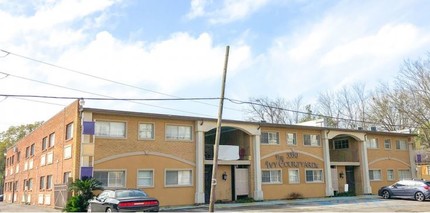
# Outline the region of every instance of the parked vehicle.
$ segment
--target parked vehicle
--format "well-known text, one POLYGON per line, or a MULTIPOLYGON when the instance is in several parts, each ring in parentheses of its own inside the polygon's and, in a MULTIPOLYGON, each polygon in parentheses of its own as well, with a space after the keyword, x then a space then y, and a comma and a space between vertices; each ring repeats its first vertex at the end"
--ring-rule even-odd
POLYGON ((3 194, 1 194, 0 197, 0 202, 3 201, 3 194))
POLYGON ((114 190, 105 190, 96 197, 89 201, 88 212, 113 212, 136 211, 146 211, 159 212, 159 201, 155 198, 148 197, 148 196, 144 191, 137 189, 118 189, 114 190))
POLYGON ((416 180, 402 180, 397 182, 392 185, 383 187, 378 191, 378 195, 385 199, 394 198, 394 197, 399 198, 414 199, 418 201, 422 201, 430 198, 430 181, 416 180))

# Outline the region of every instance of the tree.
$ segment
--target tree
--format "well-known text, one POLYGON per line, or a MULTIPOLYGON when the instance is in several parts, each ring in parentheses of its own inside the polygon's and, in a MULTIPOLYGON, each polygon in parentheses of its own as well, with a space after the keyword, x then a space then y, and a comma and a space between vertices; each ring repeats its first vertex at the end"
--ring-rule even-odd
POLYGON ((78 179, 77 180, 70 184, 69 189, 73 191, 75 194, 75 196, 71 197, 68 201, 64 210, 68 212, 82 212, 87 211, 87 208, 89 204, 88 201, 94 196, 93 191, 95 190, 99 190, 103 189, 101 185, 101 182, 97 180, 94 178, 88 178, 84 177, 82 180, 78 179))
POLYGON ((6 153, 7 149, 11 147, 17 142, 29 134, 43 123, 43 122, 39 121, 32 124, 29 124, 17 126, 13 126, 9 127, 6 131, 0 133, 0 192, 4 191, 3 190, 3 180, 5 168, 5 157, 3 153, 6 153))

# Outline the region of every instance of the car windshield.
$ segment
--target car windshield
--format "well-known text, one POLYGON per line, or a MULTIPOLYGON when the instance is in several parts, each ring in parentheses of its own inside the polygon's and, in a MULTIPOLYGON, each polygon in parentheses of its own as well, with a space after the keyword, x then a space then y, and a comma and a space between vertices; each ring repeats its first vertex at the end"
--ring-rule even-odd
POLYGON ((428 186, 430 186, 430 182, 426 181, 425 184, 428 186))
POLYGON ((118 190, 117 192, 116 190, 116 194, 115 192, 117 198, 134 197, 147 197, 146 193, 142 192, 144 191, 136 190, 118 190))

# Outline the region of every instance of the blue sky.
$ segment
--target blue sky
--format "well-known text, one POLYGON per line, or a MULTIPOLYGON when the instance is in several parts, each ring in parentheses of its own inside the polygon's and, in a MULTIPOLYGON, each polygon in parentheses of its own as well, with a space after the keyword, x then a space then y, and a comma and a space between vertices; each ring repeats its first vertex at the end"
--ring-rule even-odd
MULTIPOLYGON (((67 0, 12 1, 0 0, 0 48, 12 54, 0 53, 0 94, 84 97, 147 98, 192 97, 219 97, 226 45, 230 46, 226 93, 227 97, 246 101, 251 97, 284 98, 289 101, 301 96, 306 104, 314 104, 319 93, 325 91, 335 91, 347 85, 364 83, 369 90, 381 83, 393 81, 405 59, 417 59, 426 55, 430 50, 430 2, 426 0, 369 0, 351 1, 317 0, 141 0, 93 0, 89 1, 67 0), (20 55, 68 68, 62 69, 25 59, 16 55, 20 55), (89 75, 116 81, 131 86, 126 86, 90 77, 89 75), (66 69, 88 74, 83 75, 66 69)), ((11 126, 48 119, 67 105, 71 100, 35 99, 0 98, 0 132, 11 126)), ((216 117, 218 101, 206 101, 209 105, 193 101, 125 102, 93 101, 87 100, 85 106, 122 110, 210 117, 216 117)), ((245 119, 244 106, 227 102, 223 118, 236 119, 245 119)))

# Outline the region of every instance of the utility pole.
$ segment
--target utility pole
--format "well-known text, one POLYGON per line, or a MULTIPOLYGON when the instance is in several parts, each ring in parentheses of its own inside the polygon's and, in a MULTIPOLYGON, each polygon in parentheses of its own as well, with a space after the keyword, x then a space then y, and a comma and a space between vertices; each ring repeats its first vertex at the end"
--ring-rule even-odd
POLYGON ((225 62, 224 67, 222 83, 221 94, 220 102, 219 107, 217 125, 216 134, 214 147, 213 164, 212 172, 211 187, 210 201, 209 208, 209 212, 214 212, 214 204, 216 200, 215 195, 217 181, 216 180, 217 176, 218 158, 218 150, 219 146, 221 129, 222 117, 224 99, 225 87, 226 78, 228 61, 229 51, 229 46, 226 46, 225 62))

